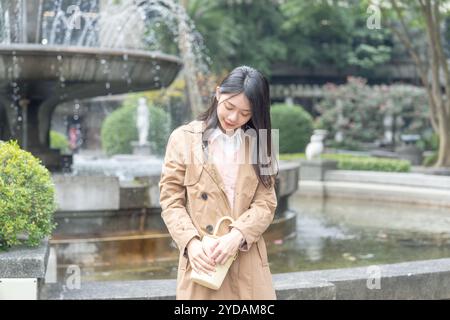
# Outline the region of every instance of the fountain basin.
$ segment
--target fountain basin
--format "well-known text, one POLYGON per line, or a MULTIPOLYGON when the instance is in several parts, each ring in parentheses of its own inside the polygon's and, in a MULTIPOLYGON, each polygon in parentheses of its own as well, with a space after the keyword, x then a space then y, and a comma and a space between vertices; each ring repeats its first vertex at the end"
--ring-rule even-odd
POLYGON ((15 44, 13 45, 0 45, 0 129, 0 140, 17 139, 21 145, 43 161, 44 165, 51 170, 60 170, 63 164, 62 157, 49 148, 50 140, 49 136, 51 119, 54 109, 63 102, 94 97, 156 89, 168 86, 174 80, 182 65, 179 58, 161 53, 138 50, 59 46, 46 46, 34 44, 15 44))
MULTIPOLYGON (((177 74, 182 64, 179 58, 158 52, 149 52, 140 50, 100 48, 69 46, 46 46, 34 44, 16 44, 12 45, 0 45, 0 82, 3 88, 11 82, 25 82, 29 81, 50 82, 62 82, 74 84, 79 83, 85 84, 90 83, 103 83, 99 88, 100 92, 96 93, 92 96, 126 93, 129 89, 133 91, 153 89, 169 85, 177 74), (114 84, 123 84, 120 86, 113 86, 107 90, 104 85, 105 81, 114 84), (127 84, 127 78, 132 79, 131 83, 127 84)), ((87 98, 86 94, 92 93, 92 88, 86 88, 87 92, 83 92, 83 98, 87 98)))

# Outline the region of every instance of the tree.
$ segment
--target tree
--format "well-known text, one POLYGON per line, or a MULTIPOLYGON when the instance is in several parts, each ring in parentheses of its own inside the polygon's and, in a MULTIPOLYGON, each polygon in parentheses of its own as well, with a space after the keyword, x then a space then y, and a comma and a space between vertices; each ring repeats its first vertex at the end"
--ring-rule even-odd
POLYGON ((443 41, 446 30, 445 25, 445 19, 449 17, 448 1, 432 0, 389 0, 381 3, 384 15, 388 20, 390 28, 407 49, 417 68, 422 83, 426 90, 430 108, 429 116, 434 130, 439 135, 439 144, 438 159, 435 166, 450 166, 450 99, 446 98, 450 96, 450 72, 447 54, 447 44, 443 41), (425 50, 419 47, 412 33, 417 31, 426 32, 426 46, 425 50))
POLYGON ((286 44, 281 37, 281 31, 280 27, 283 22, 283 16, 279 9, 280 5, 277 1, 269 0, 247 1, 221 0, 193 0, 188 3, 187 12, 204 38, 207 52, 211 59, 211 67, 214 72, 222 74, 224 70, 229 70, 239 65, 245 64, 256 68, 270 76, 271 66, 275 61, 284 59, 286 55, 286 44))
POLYGON ((366 12, 367 6, 362 5, 360 0, 335 1, 323 0, 313 1, 286 0, 281 6, 281 11, 284 17, 284 23, 282 24, 283 38, 287 44, 288 53, 287 60, 301 66, 333 66, 339 69, 355 66, 365 70, 370 70, 378 65, 390 60, 392 44, 390 40, 390 34, 388 30, 369 30, 366 26, 366 12))

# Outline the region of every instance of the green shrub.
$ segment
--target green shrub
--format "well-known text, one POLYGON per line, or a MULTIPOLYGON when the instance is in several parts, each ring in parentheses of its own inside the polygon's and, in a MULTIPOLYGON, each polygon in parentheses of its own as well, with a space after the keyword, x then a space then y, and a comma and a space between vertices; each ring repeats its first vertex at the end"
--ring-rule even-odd
MULTIPOLYGON (((121 154, 131 154, 133 149, 131 142, 138 141, 138 133, 136 125, 137 97, 126 101, 122 107, 116 110, 109 115, 102 124, 101 135, 103 149, 108 155, 121 154)), ((157 107, 149 105, 149 113, 150 121, 148 139, 151 144, 152 149, 152 153, 159 155, 163 155, 170 132, 170 117, 167 112, 157 107)))
MULTIPOLYGON (((401 160, 384 158, 364 156, 357 156, 345 154, 322 154, 322 159, 329 159, 338 161, 337 168, 344 170, 353 170, 376 171, 399 172, 410 172, 410 162, 406 160, 401 160)), ((289 160, 306 159, 305 155, 302 153, 298 153, 294 154, 281 154, 280 157, 281 160, 289 160)))
POLYGON ((416 144, 422 151, 438 151, 439 147, 439 136, 433 131, 431 131, 426 134, 424 134, 421 138, 416 144))
POLYGON ((313 132, 313 120, 309 113, 300 106, 296 105, 274 104, 271 108, 271 120, 273 129, 279 129, 279 153, 288 153, 303 152, 310 140, 310 138, 313 132))
POLYGON ((63 153, 65 154, 70 153, 69 148, 69 143, 67 137, 60 133, 52 130, 50 132, 50 147, 53 149, 58 149, 63 153))
MULTIPOLYGON (((375 171, 398 172, 410 172, 410 162, 406 160, 389 159, 385 158, 367 157, 354 157, 344 158, 334 157, 330 157, 330 159, 333 158, 338 161, 338 169, 347 170, 356 170, 375 171)), ((326 156, 323 158, 327 158, 326 156)))
POLYGON ((314 107, 321 114, 316 121, 320 123, 321 127, 328 130, 328 138, 325 142, 328 147, 341 148, 352 150, 367 150, 371 144, 382 145, 388 143, 384 138, 385 130, 384 123, 392 116, 391 131, 395 122, 395 138, 398 145, 401 134, 418 134, 424 137, 431 127, 428 113, 426 92, 423 88, 404 84, 381 85, 369 86, 366 79, 349 77, 347 83, 343 85, 328 84, 323 87, 323 98, 314 107), (341 137, 335 142, 337 132, 341 133, 341 137))
POLYGON ((21 150, 17 143, 12 142, 0 142, 0 236, 2 249, 8 246, 22 244, 26 244, 31 246, 38 245, 44 237, 51 235, 52 231, 55 226, 53 222, 53 214, 56 209, 54 198, 54 186, 48 171, 31 153, 21 150))
POLYGON ((434 152, 430 155, 426 156, 423 160, 423 165, 428 167, 432 166, 437 162, 438 158, 438 152, 434 152))

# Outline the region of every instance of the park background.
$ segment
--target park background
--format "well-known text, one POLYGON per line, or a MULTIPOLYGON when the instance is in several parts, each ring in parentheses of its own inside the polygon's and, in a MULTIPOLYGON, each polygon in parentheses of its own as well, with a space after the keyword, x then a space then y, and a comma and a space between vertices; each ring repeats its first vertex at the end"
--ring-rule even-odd
POLYGON ((217 83, 236 66, 248 65, 262 71, 270 81, 272 129, 278 129, 280 170, 277 185, 278 206, 274 221, 265 235, 271 268, 279 299, 426 298, 448 298, 450 294, 448 279, 450 224, 447 211, 450 206, 450 135, 449 2, 426 0, 409 1, 303 0, 35 0, 0 0, 0 140, 7 142, 0 144, 0 244, 7 252, 0 255, 0 295, 17 287, 18 278, 24 280, 28 289, 13 291, 44 299, 127 298, 173 298, 178 252, 161 219, 157 185, 167 140, 173 129, 196 118, 210 104, 217 83), (377 292, 381 273, 391 279, 377 292))

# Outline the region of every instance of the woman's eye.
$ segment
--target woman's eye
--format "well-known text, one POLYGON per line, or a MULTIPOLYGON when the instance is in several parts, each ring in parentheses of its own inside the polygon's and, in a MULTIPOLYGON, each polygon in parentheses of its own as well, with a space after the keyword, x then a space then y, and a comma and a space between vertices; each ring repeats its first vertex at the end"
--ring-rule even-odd
POLYGON ((243 117, 246 117, 250 115, 251 114, 245 113, 247 114, 242 114, 243 117))

